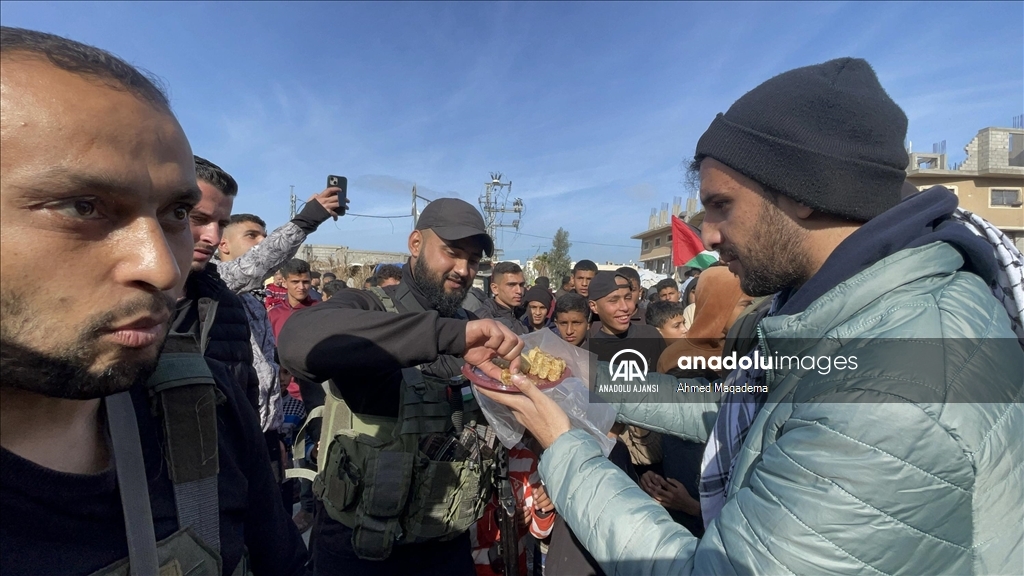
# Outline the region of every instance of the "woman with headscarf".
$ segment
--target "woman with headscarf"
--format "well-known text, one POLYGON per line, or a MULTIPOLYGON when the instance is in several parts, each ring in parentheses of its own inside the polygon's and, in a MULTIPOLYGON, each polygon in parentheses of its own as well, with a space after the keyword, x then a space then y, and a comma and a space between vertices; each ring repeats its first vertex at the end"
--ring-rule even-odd
MULTIPOLYGON (((658 371, 682 378, 701 377, 713 380, 726 376, 711 370, 681 371, 678 367, 678 359, 684 356, 709 358, 721 355, 729 329, 752 299, 741 291, 738 277, 723 266, 715 266, 704 271, 695 289, 695 312, 692 325, 685 336, 668 346, 659 358, 658 371)), ((641 487, 666 508, 675 520, 699 537, 703 535, 704 528, 700 512, 698 485, 701 461, 705 447, 703 443, 688 442, 665 434, 662 439, 664 477, 648 472, 641 479, 641 487)))

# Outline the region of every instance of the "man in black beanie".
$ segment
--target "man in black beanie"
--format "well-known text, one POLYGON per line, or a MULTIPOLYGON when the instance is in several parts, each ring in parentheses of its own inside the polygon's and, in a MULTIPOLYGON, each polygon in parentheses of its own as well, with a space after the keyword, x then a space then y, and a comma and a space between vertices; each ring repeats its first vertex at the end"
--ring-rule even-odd
POLYGON ((997 270, 992 247, 952 218, 958 198, 939 186, 899 201, 909 157, 902 147, 908 122, 865 60, 845 58, 784 72, 750 91, 714 120, 697 144, 693 168, 699 170, 701 200, 707 211, 701 232, 706 247, 718 250, 749 296, 775 295, 767 316, 758 322, 759 348, 761 361, 741 356, 722 386, 648 372, 644 384, 657 391, 640 393, 612 385, 607 363, 591 371, 594 389, 619 412, 619 419, 706 444, 699 487, 705 535, 698 541, 603 457, 597 442, 571 427, 562 410, 528 381, 516 381, 523 394, 489 394, 512 409, 545 451, 538 469, 556 509, 607 573, 654 574, 784 573, 971 574, 1019 573, 1024 560, 1024 498, 1018 473, 1024 466, 1024 353, 1011 329, 1009 317, 992 292, 997 270))

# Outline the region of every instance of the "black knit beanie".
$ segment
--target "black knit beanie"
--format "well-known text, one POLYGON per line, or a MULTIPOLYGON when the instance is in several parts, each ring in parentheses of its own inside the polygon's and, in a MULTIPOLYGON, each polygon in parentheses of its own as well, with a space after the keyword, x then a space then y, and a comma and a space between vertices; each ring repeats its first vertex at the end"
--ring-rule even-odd
POLYGON ((552 294, 546 289, 538 285, 539 286, 534 286, 525 292, 523 299, 524 306, 530 302, 535 301, 539 302, 550 308, 553 298, 552 294))
POLYGON ((719 113, 697 144, 695 160, 712 157, 758 183, 819 211, 857 221, 867 221, 899 203, 909 160, 904 147, 907 119, 900 107, 887 95, 869 64, 864 59, 842 58, 785 72, 761 84, 737 100, 724 115, 719 113))

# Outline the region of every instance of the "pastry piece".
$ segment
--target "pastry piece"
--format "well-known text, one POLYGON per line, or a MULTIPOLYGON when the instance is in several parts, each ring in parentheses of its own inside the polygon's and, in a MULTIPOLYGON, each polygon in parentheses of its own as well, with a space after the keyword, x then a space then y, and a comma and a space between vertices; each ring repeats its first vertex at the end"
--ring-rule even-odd
MULTIPOLYGON (((520 357, 520 366, 521 372, 549 382, 555 382, 561 377, 566 368, 566 363, 561 359, 546 353, 538 348, 534 348, 520 357)), ((500 378, 501 384, 508 387, 512 387, 513 383, 511 379, 512 375, 505 362, 499 363, 496 358, 493 362, 503 368, 500 378)))
POLYGON ((525 356, 526 362, 521 363, 524 371, 529 374, 548 381, 554 382, 560 378, 566 367, 565 362, 561 359, 546 353, 537 348, 532 348, 525 356))

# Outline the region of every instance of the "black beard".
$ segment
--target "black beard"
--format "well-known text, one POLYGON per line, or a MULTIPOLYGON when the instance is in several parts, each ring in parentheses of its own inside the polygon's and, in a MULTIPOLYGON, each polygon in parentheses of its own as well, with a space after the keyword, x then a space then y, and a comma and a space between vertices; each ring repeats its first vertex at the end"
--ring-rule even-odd
POLYGON ((742 291, 749 296, 757 297, 772 295, 784 289, 802 284, 809 268, 807 255, 802 248, 803 236, 797 226, 776 206, 767 200, 763 200, 764 204, 761 215, 754 227, 749 242, 749 247, 741 253, 732 246, 721 252, 733 257, 739 256, 744 271, 740 278, 742 291))
POLYGON ((123 303, 119 308, 94 317, 80 332, 78 340, 69 344, 53 355, 40 352, 21 343, 18 336, 25 322, 41 313, 27 308, 24 298, 14 292, 0 293, 0 304, 4 321, 0 327, 0 386, 18 389, 54 398, 85 400, 99 398, 127 390, 137 383, 146 381, 155 370, 160 351, 152 358, 132 360, 123 359, 99 373, 90 372, 90 366, 96 360, 91 337, 96 337, 107 326, 118 319, 148 311, 155 314, 173 309, 173 300, 163 294, 144 297, 123 303))
POLYGON ((0 344, 0 386, 14 388, 54 398, 85 400, 99 398, 128 390, 137 383, 146 381, 155 371, 157 359, 133 362, 121 361, 98 374, 91 373, 81 359, 73 356, 59 357, 45 355, 5 339, 0 344))
POLYGON ((469 289, 468 283, 461 289, 451 293, 447 292, 444 285, 445 277, 440 274, 434 274, 427 266, 424 258, 418 258, 413 269, 413 280, 420 292, 428 301, 432 309, 436 310, 441 317, 456 318, 469 289))

